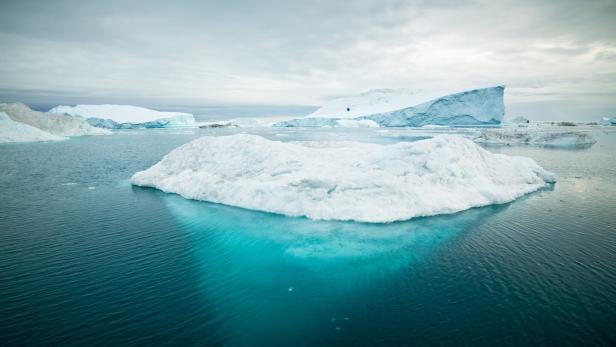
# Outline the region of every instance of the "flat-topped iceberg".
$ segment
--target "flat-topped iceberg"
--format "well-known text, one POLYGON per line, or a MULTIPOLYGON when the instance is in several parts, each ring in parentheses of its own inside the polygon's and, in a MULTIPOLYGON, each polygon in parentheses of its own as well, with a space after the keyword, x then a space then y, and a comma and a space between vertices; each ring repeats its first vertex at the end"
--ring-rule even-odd
POLYGON ((58 114, 50 114, 32 110, 24 103, 17 102, 15 103, 4 103, 0 104, 0 112, 5 112, 13 121, 21 123, 40 129, 40 130, 59 137, 68 136, 97 135, 109 133, 109 131, 93 127, 86 122, 84 118, 58 114))
POLYGON ((29 125, 14 121, 4 112, 0 112, 0 143, 23 142, 46 141, 57 141, 64 140, 67 138, 54 135, 29 125))
POLYGON ((197 126, 193 115, 189 113, 171 112, 162 112, 141 107, 125 105, 78 105, 76 106, 56 106, 47 113, 65 114, 84 117, 92 125, 99 128, 118 129, 153 128, 192 127, 197 126))
POLYGON ((592 146, 596 141, 592 136, 582 132, 572 131, 564 131, 542 130, 531 128, 523 129, 510 129, 488 130, 484 131, 473 139, 477 143, 500 145, 528 145, 548 147, 552 147, 571 148, 592 146))
POLYGON ((205 136, 177 148, 149 169, 134 174, 130 181, 135 185, 156 188, 165 192, 176 193, 186 198, 212 202, 292 216, 305 216, 312 219, 353 221, 383 223, 410 219, 414 217, 453 213, 475 207, 509 202, 525 194, 541 188, 554 181, 554 176, 535 163, 532 159, 491 153, 469 140, 459 136, 441 135, 430 139, 386 145, 352 142, 277 142, 253 135, 240 134, 229 136, 215 137, 205 136))
POLYGON ((504 114, 504 85, 494 87, 474 89, 456 93, 414 93, 405 89, 388 89, 371 91, 358 96, 335 99, 306 117, 277 123, 274 126, 289 127, 344 126, 344 119, 368 120, 385 127, 418 127, 428 125, 461 126, 486 126, 499 125, 504 114))

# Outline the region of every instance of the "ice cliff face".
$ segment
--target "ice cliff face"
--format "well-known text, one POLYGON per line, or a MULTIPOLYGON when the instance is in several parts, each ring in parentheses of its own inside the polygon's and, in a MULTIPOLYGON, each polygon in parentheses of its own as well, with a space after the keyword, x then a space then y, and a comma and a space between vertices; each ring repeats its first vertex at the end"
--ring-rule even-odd
POLYGON ((480 125, 492 125, 499 124, 504 114, 504 86, 479 89, 449 95, 408 108, 362 117, 366 119, 370 119, 382 126, 391 126, 395 127, 433 125, 469 126, 480 125))
POLYGON ((392 90, 380 90, 362 94, 356 97, 337 99, 306 117, 277 123, 274 126, 292 127, 329 126, 343 126, 342 119, 369 120, 383 127, 415 127, 427 125, 462 126, 474 126, 497 125, 501 122, 504 112, 504 86, 477 89, 441 96, 434 94, 412 94, 408 91, 392 90))
POLYGON ((64 140, 67 138, 54 135, 29 125, 22 123, 13 121, 5 112, 0 112, 0 143, 22 142, 45 141, 57 141, 64 140))
POLYGON ((0 104, 0 112, 5 112, 13 121, 22 123, 39 129, 45 132, 58 136, 71 136, 94 135, 109 133, 108 131, 93 127, 80 117, 75 117, 67 115, 55 114, 50 114, 31 110, 26 104, 19 103, 6 103, 0 104))
POLYGON ((442 135, 431 139, 387 145, 352 142, 301 142, 287 143, 272 141, 253 135, 240 134, 231 136, 215 137, 205 136, 175 149, 149 169, 136 173, 131 180, 134 185, 152 187, 189 198, 293 216, 304 216, 314 219, 372 222, 392 222, 416 217, 458 212, 474 207, 508 202, 553 182, 555 178, 531 159, 490 153, 471 141, 458 136, 442 135))
POLYGON ((118 129, 153 128, 194 127, 196 126, 195 120, 192 114, 176 112, 162 112, 140 107, 125 105, 79 105, 75 106, 56 106, 47 113, 66 114, 76 116, 80 116, 86 118, 89 124, 99 128, 118 129))

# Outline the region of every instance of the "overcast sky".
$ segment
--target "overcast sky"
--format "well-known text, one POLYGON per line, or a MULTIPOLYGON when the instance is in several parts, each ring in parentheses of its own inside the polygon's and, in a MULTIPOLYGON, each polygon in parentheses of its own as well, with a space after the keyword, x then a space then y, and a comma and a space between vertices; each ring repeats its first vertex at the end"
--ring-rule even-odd
POLYGON ((616 116, 616 1, 367 1, 269 1, 54 1, 0 0, 0 99, 56 103, 95 102, 115 102, 160 105, 318 105, 329 98, 385 87, 403 87, 418 90, 457 89, 505 83, 508 113, 536 119, 595 119, 605 115, 616 116))

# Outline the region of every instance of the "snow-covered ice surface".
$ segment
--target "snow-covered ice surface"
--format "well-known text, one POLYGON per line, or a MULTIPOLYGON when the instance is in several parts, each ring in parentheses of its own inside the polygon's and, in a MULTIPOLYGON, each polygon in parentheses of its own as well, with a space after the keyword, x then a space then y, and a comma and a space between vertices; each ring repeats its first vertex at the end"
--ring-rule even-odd
POLYGON ((0 104, 0 112, 4 112, 14 121, 26 124, 57 136, 71 136, 94 135, 106 134, 110 132, 103 129, 96 128, 88 124, 83 118, 66 115, 45 113, 32 110, 24 103, 17 102, 15 103, 4 103, 0 104))
POLYGON ((173 112, 162 112, 141 107, 126 105, 78 105, 76 106, 57 106, 51 109, 48 113, 64 114, 83 117, 87 119, 89 123, 96 127, 115 129, 150 128, 191 127, 197 126, 193 115, 189 113, 173 112))
POLYGON ((176 193, 186 198, 207 201, 292 216, 305 216, 312 219, 353 221, 383 223, 410 219, 414 217, 453 213, 475 207, 509 202, 525 194, 541 188, 554 181, 553 175, 536 164, 532 159, 491 153, 464 137, 452 135, 439 135, 431 139, 387 145, 353 142, 330 142, 326 141, 286 142, 271 141, 257 135, 238 134, 230 136, 205 136, 177 148, 149 169, 134 174, 131 181, 134 185, 157 188, 165 192, 176 193))
POLYGON ((0 143, 23 142, 46 141, 56 141, 65 140, 66 138, 51 134, 29 125, 14 121, 4 112, 0 112, 0 143))
POLYGON ((348 97, 333 100, 308 116, 275 124, 275 126, 296 127, 343 126, 342 119, 371 120, 380 126, 391 127, 415 127, 427 125, 469 126, 492 125, 498 125, 504 114, 504 85, 495 87, 483 88, 454 93, 441 92, 437 93, 414 93, 405 89, 386 89, 367 92, 354 97, 348 97))
POLYGON ((330 101, 308 116, 310 118, 331 118, 346 119, 397 110, 420 104, 455 92, 446 91, 423 93, 417 93, 409 89, 403 88, 395 89, 391 89, 376 89, 352 96, 337 98, 330 101))
POLYGON ((592 145, 597 142, 591 135, 578 131, 566 131, 534 127, 527 128, 487 130, 472 139, 476 142, 484 144, 505 145, 529 145, 551 147, 560 147, 564 148, 571 147, 583 147, 592 145))

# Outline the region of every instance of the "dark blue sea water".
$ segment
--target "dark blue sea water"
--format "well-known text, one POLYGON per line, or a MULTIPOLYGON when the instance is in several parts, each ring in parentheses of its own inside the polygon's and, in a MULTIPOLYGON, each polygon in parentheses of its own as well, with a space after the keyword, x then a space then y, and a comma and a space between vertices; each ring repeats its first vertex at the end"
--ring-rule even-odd
MULTIPOLYGON (((384 225, 312 221, 187 200, 151 189, 131 187, 127 180, 134 172, 147 168, 172 149, 203 134, 221 134, 239 130, 200 130, 178 131, 138 131, 109 136, 74 138, 65 142, 1 145, 0 155, 0 345, 121 345, 340 346, 581 344, 616 345, 616 133, 593 130, 598 143, 587 149, 570 150, 523 147, 490 148, 497 152, 529 156, 557 175, 557 184, 509 204, 475 209, 457 214, 384 225)), ((267 130, 265 136, 278 139, 355 138, 384 143, 416 140, 426 134, 402 131, 380 132, 323 130, 306 134, 296 130, 267 130)))

